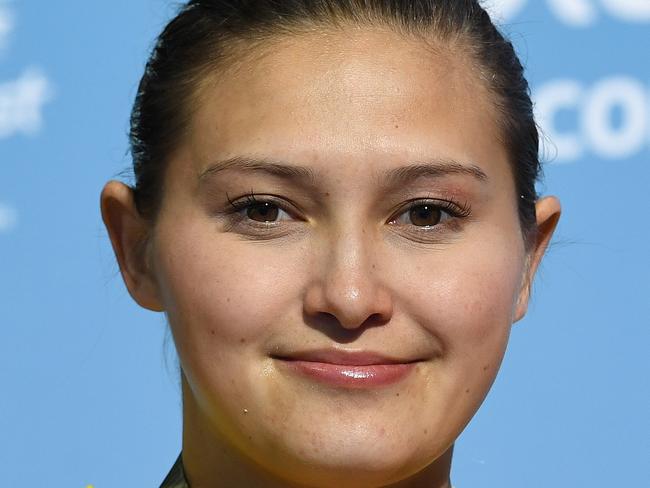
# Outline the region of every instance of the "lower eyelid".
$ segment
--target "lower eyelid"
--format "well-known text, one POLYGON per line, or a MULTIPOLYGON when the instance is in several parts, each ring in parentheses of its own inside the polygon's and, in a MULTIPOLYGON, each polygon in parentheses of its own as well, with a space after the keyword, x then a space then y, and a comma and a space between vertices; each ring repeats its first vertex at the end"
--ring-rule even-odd
POLYGON ((397 238, 416 243, 425 245, 436 244, 441 244, 450 241, 454 238, 459 237, 463 227, 462 223, 457 219, 451 219, 434 226, 427 228, 412 226, 404 226, 401 228, 394 228, 391 233, 397 238))

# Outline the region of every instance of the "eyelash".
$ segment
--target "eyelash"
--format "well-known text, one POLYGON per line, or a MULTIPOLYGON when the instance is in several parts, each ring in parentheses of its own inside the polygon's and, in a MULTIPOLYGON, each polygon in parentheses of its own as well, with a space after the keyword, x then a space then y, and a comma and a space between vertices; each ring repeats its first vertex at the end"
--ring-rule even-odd
POLYGON ((251 193, 247 194, 244 201, 237 201, 233 202, 229 197, 227 193, 226 195, 229 203, 233 211, 239 211, 245 208, 251 207, 263 203, 274 203, 273 201, 267 200, 258 200, 255 193, 252 190, 251 193))
MULTIPOLYGON (((416 208, 428 205, 439 211, 447 214, 448 218, 441 218, 440 222, 431 226, 421 226, 411 225, 418 230, 413 230, 414 233, 432 233, 439 232, 441 227, 448 226, 458 230, 460 221, 472 215, 471 207, 468 202, 460 203, 450 200, 430 198, 424 199, 420 198, 406 202, 396 210, 388 222, 390 226, 403 215, 416 208)), ((232 228, 242 226, 263 231, 273 231, 280 222, 262 222, 249 219, 251 223, 243 223, 248 218, 243 212, 248 209, 268 203, 289 214, 284 205, 272 199, 266 198, 260 198, 252 191, 241 200, 233 201, 226 195, 230 207, 227 212, 232 228)))
MULTIPOLYGON (((237 225, 247 218, 246 216, 241 214, 244 210, 267 203, 269 203, 286 212, 284 206, 272 199, 258 199, 252 190, 251 193, 245 196, 243 200, 236 201, 232 201, 226 193, 230 208, 227 212, 231 218, 233 225, 237 225)), ((277 222, 262 222, 251 220, 252 224, 244 224, 250 227, 261 229, 268 229, 277 226, 277 222)))
MULTIPOLYGON (((401 206, 396 214, 396 217, 391 219, 390 222, 394 221, 398 217, 416 208, 426 206, 430 206, 445 213, 451 218, 462 219, 470 216, 471 212, 471 206, 466 202, 461 204, 450 200, 437 199, 433 198, 429 198, 425 199, 420 199, 412 200, 401 206)), ((441 224, 436 224, 433 226, 414 226, 420 228, 430 228, 441 224)))

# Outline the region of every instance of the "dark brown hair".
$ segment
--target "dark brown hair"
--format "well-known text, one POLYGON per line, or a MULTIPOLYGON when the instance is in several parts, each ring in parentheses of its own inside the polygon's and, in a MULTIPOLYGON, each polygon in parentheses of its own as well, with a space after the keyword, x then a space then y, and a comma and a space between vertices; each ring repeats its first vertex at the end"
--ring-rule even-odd
POLYGON ((317 27, 335 29, 347 25, 386 26, 405 35, 414 35, 427 39, 451 42, 463 47, 477 67, 482 81, 491 93, 500 118, 502 141, 508 152, 515 183, 520 224, 526 245, 532 244, 535 232, 535 185, 540 173, 538 132, 534 117, 529 87, 521 64, 511 43, 500 32, 477 0, 192 0, 183 5, 158 38, 139 85, 131 117, 130 139, 135 180, 134 197, 138 211, 146 218, 154 220, 163 194, 163 177, 169 157, 181 139, 191 117, 193 102, 199 83, 208 73, 226 69, 231 55, 242 48, 254 49, 275 36, 296 34, 317 27))

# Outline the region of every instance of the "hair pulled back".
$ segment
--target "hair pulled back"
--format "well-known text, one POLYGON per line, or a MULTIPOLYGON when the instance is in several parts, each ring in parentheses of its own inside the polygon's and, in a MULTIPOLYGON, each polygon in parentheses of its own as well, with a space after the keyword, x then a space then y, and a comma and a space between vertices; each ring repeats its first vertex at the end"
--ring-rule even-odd
POLYGON ((529 86, 522 66, 511 43, 501 34, 477 0, 191 0, 182 6, 157 39, 139 85, 131 116, 130 141, 135 181, 133 191, 136 206, 141 216, 154 220, 163 195, 163 178, 169 157, 183 136, 192 114, 193 100, 199 83, 208 73, 226 69, 239 47, 250 48, 274 36, 289 35, 320 27, 339 28, 346 25, 373 26, 387 26, 400 33, 436 40, 454 42, 470 53, 484 83, 492 95, 498 113, 502 141, 508 152, 517 194, 519 219, 526 245, 532 244, 536 228, 535 201, 537 197, 535 185, 540 172, 538 131, 534 118, 529 86))

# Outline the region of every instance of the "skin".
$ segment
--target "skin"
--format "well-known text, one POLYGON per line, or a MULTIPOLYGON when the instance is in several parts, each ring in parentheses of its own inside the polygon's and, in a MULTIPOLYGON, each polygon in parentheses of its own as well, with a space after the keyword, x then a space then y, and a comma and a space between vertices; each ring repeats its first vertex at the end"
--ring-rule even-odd
POLYGON ((560 204, 553 196, 536 202, 538 237, 532 248, 526 251, 519 224, 513 177, 498 130, 496 110, 472 63, 458 48, 437 49, 384 30, 371 28, 309 34, 276 40, 271 49, 203 85, 187 136, 181 141, 167 168, 162 206, 154 224, 142 219, 134 208, 131 190, 120 182, 108 182, 102 194, 102 212, 129 292, 142 307, 167 313, 183 372, 183 462, 192 488, 229 486, 448 487, 453 443, 479 407, 494 380, 506 348, 511 325, 525 315, 532 279, 560 216, 560 204), (399 383, 377 388, 351 389, 321 384, 282 368, 275 356, 312 348, 372 351, 418 363, 399 383), (206 171, 219 161, 234 157, 264 158, 311 169, 316 176, 313 189, 261 171, 233 169, 206 171), (431 175, 389 186, 383 173, 416 162, 450 161, 481 169, 486 179, 463 173, 431 175), (450 201, 472 209, 469 216, 456 217, 441 213, 442 221, 426 228, 407 211, 410 200, 450 201), (236 225, 227 214, 230 201, 241 201, 251 192, 280 206, 275 223, 263 224, 244 209, 236 225))

